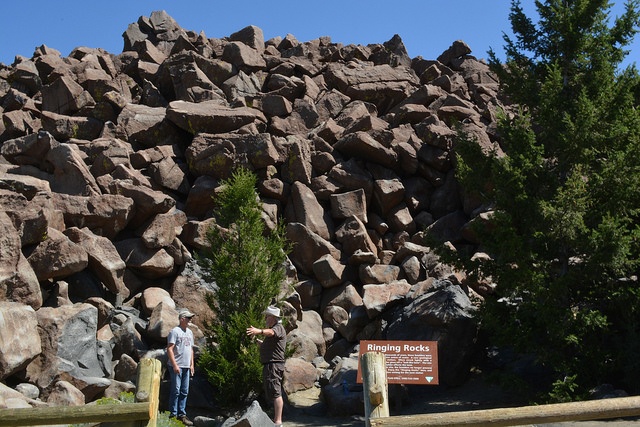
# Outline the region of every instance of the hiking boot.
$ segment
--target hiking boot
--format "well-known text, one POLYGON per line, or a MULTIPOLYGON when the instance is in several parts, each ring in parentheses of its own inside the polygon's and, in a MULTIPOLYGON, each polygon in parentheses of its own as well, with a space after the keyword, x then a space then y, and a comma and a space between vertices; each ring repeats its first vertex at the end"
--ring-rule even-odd
POLYGON ((193 422, 185 415, 178 417, 177 419, 182 422, 185 426, 192 426, 193 424, 193 422))

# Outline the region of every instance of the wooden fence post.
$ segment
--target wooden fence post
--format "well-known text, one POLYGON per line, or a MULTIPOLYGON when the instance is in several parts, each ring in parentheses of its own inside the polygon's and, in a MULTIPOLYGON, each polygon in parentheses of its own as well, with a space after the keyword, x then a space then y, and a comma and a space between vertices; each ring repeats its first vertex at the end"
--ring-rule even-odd
POLYGON ((149 405, 149 419, 148 423, 144 424, 148 427, 156 427, 159 404, 159 394, 161 378, 161 371, 162 367, 161 362, 157 359, 145 358, 140 361, 138 366, 137 381, 137 389, 135 397, 136 402, 147 402, 149 405))
POLYGON ((370 427, 370 420, 373 418, 389 417, 388 396, 388 392, 385 357, 384 353, 378 352, 369 352, 363 354, 361 358, 365 412, 366 421, 366 425, 370 427))

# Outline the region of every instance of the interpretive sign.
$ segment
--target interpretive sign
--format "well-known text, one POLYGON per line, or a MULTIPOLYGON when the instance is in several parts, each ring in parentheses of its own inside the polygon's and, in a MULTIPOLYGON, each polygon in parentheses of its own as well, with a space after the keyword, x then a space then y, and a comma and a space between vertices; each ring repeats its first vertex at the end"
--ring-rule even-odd
POLYGON ((360 341, 357 378, 358 383, 362 383, 361 360, 362 355, 368 352, 380 352, 385 354, 386 365, 387 383, 406 384, 438 384, 438 372, 437 341, 394 341, 379 340, 375 341, 360 341))

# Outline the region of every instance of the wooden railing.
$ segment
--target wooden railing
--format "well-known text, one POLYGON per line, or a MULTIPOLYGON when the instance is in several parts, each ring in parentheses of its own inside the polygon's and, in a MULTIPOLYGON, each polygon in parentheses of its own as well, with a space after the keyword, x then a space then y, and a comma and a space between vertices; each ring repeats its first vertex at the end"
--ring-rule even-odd
POLYGON ((361 359, 363 378, 366 423, 367 427, 383 426, 388 427, 449 426, 514 426, 532 424, 619 418, 640 416, 640 396, 533 406, 439 413, 395 416, 389 416, 384 353, 364 353, 361 359))
POLYGON ((159 402, 159 393, 161 377, 161 362, 156 359, 142 359, 138 365, 137 380, 137 388, 135 396, 136 403, 72 406, 66 406, 4 409, 0 409, 0 426, 9 426, 13 427, 26 426, 109 422, 121 422, 123 427, 136 427, 141 426, 156 427, 159 402))

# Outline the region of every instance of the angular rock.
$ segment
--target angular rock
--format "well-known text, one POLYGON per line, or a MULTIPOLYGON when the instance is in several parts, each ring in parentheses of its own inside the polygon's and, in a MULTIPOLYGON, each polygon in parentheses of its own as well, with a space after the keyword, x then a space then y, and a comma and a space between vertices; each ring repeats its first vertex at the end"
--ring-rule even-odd
POLYGON ((210 81, 206 74, 201 70, 195 62, 181 62, 172 63, 169 67, 169 72, 176 100, 181 101, 197 103, 206 102, 210 101, 222 105, 226 104, 226 100, 222 91, 210 81))
POLYGON ((262 29, 253 25, 251 25, 229 35, 228 39, 231 41, 237 41, 241 42, 250 47, 257 50, 258 52, 262 52, 265 48, 265 44, 264 37, 262 29))
POLYGON ((313 272, 318 281, 326 288, 335 286, 345 281, 346 277, 345 272, 346 266, 341 263, 330 255, 324 255, 313 263, 313 272))
POLYGON ((399 204, 404 200, 405 190, 403 183, 398 179, 380 179, 375 181, 373 189, 373 201, 378 208, 381 215, 384 216, 393 208, 399 204))
POLYGON ((283 379, 283 389, 285 393, 290 394, 298 391, 312 388, 318 377, 318 372, 314 365, 310 362, 299 358, 291 358, 286 360, 285 365, 285 369, 283 379))
POLYGON ((372 66, 361 64, 351 67, 341 67, 332 62, 327 68, 325 79, 337 87, 340 91, 353 99, 364 100, 374 103, 380 112, 384 114, 412 92, 420 81, 410 68, 402 67, 393 68, 388 65, 382 65, 372 66))
POLYGON ((340 227, 336 231, 336 240, 342 244, 342 252, 344 257, 348 259, 350 257, 358 251, 377 253, 377 249, 363 223, 357 218, 357 217, 353 216, 346 219, 340 227))
POLYGON ((450 65, 454 59, 470 54, 472 52, 470 48, 463 40, 457 40, 436 59, 444 65, 450 65))
POLYGON ((20 238, 9 216, 4 212, 0 210, 0 254, 3 254, 0 258, 0 300, 16 302, 30 306, 34 309, 40 308, 43 302, 43 299, 38 279, 36 274, 22 252, 20 238))
POLYGON ((337 194, 330 195, 331 210, 332 216, 337 219, 345 219, 354 216, 360 220, 361 222, 366 224, 368 222, 367 211, 367 202, 363 188, 353 191, 337 194))
POLYGON ((211 226, 215 226, 215 218, 209 218, 202 221, 190 221, 185 224, 181 238, 188 246, 201 250, 210 247, 210 243, 207 238, 207 234, 208 230, 211 226))
POLYGON ((349 314, 355 307, 363 306, 362 298, 353 283, 348 282, 340 286, 331 288, 323 292, 322 311, 328 307, 333 305, 341 307, 349 314))
POLYGON ((310 161, 311 157, 311 152, 310 141, 301 138, 297 136, 288 136, 286 139, 287 151, 285 161, 281 169, 281 175, 282 179, 285 183, 292 184, 297 181, 307 185, 311 182, 312 170, 310 161))
POLYGON ((151 249, 156 249, 169 246, 173 243, 177 236, 181 234, 183 225, 187 222, 186 215, 181 211, 174 209, 166 213, 161 213, 152 218, 150 223, 143 227, 141 236, 146 246, 151 249))
POLYGON ((336 305, 328 305, 323 312, 323 320, 327 323, 333 328, 337 330, 342 326, 346 325, 349 318, 349 314, 347 310, 340 306, 336 305))
POLYGON ((369 317, 369 318, 373 319, 390 306, 390 304, 403 300, 405 296, 411 288, 411 285, 405 280, 398 281, 392 281, 388 283, 365 285, 363 287, 363 303, 369 317))
POLYGON ((411 234, 415 233, 416 229, 416 225, 409 209, 404 203, 402 203, 393 207, 386 217, 391 231, 396 233, 403 232, 411 234))
POLYGON ((74 145, 68 144, 60 144, 53 147, 46 153, 46 159, 53 168, 53 174, 50 180, 50 185, 53 191, 57 193, 82 196, 94 196, 101 195, 102 193, 94 177, 83 160, 79 151, 74 145))
POLYGON ((120 195, 106 195, 89 197, 83 196, 78 196, 54 193, 53 202, 55 208, 63 213, 66 224, 80 228, 87 227, 96 235, 110 238, 114 237, 127 226, 131 218, 133 211, 134 203, 131 198, 120 195))
POLYGON ((222 54, 222 59, 232 64, 242 70, 248 72, 257 71, 266 68, 266 63, 259 51, 241 42, 230 42, 225 47, 222 54))
POLYGON ((306 310, 314 309, 318 309, 320 306, 320 301, 322 294, 322 286, 319 282, 312 280, 304 280, 295 284, 294 287, 295 291, 299 294, 302 309, 308 309, 306 310))
POLYGON ((329 384, 325 385, 322 389, 322 397, 327 406, 328 412, 331 416, 341 416, 362 415, 364 411, 364 406, 362 402, 362 388, 356 388, 357 382, 357 370, 358 362, 357 358, 345 357, 340 359, 329 380, 329 384))
POLYGON ((266 118, 260 111, 246 107, 232 108, 220 105, 214 101, 207 101, 196 103, 181 101, 172 101, 167 110, 167 118, 182 129, 194 135, 198 133, 224 133, 233 131, 251 123, 262 124, 266 123, 266 118))
POLYGON ((176 204, 175 199, 164 193, 150 188, 138 186, 129 181, 112 181, 109 185, 109 189, 111 193, 121 195, 131 199, 134 205, 133 214, 129 223, 132 227, 136 227, 140 226, 153 217, 158 214, 162 214, 170 211, 176 204))
POLYGON ((297 323, 297 328, 290 332, 288 337, 291 337, 291 342, 292 348, 298 347, 295 352, 301 357, 308 361, 312 360, 317 356, 324 356, 326 349, 326 345, 322 331, 322 319, 316 311, 310 310, 302 311, 302 318, 297 323), (306 350, 299 348, 304 346, 298 345, 302 341, 307 341, 309 345, 306 350))
MULTIPOLYGON (((150 315, 157 306, 161 304, 166 308, 176 309, 176 305, 168 291, 162 288, 156 287, 149 287, 143 291, 140 302, 144 313, 150 315)), ((177 310, 175 313, 177 319, 177 310)))
POLYGON ((222 85, 222 91, 231 105, 236 106, 246 106, 257 107, 257 101, 261 96, 262 83, 256 73, 247 74, 243 71, 242 71, 226 80, 222 85))
POLYGON ((331 236, 331 225, 327 223, 327 218, 323 208, 317 200, 311 189, 299 182, 295 182, 291 187, 291 196, 290 201, 295 215, 292 219, 292 222, 297 222, 302 224, 308 229, 326 240, 330 240, 331 236))
POLYGON ((38 323, 35 310, 29 306, 21 302, 0 302, 0 379, 4 379, 25 368, 42 350, 40 336, 33 333, 37 328, 38 323))
POLYGON ((42 110, 64 115, 71 115, 77 112, 84 107, 95 104, 95 102, 89 93, 82 88, 83 87, 68 76, 62 76, 42 88, 42 110))
POLYGON ((295 266, 305 274, 312 274, 313 270, 313 263, 322 256, 328 254, 337 259, 340 259, 340 252, 329 242, 310 230, 301 223, 290 223, 286 225, 286 238, 292 243, 294 248, 290 257, 295 266))
POLYGON ((111 361, 101 361, 98 356, 98 345, 96 341, 97 309, 89 304, 78 304, 56 308, 44 307, 37 311, 38 329, 42 344, 42 353, 27 366, 26 371, 28 380, 42 388, 47 388, 55 383, 59 379, 64 379, 73 382, 84 377, 101 377, 111 372, 111 361), (103 363, 108 362, 108 367, 103 363))
POLYGON ((175 262, 165 249, 150 249, 146 247, 141 239, 133 238, 116 242, 115 245, 121 258, 125 261, 126 265, 140 276, 149 279, 157 279, 169 276, 174 272, 175 266, 175 262))
POLYGON ((116 359, 118 359, 124 354, 130 355, 134 360, 139 361, 141 357, 149 352, 149 345, 143 340, 141 335, 136 328, 136 327, 131 317, 127 317, 125 321, 120 325, 114 328, 113 333, 113 345, 114 343, 113 354, 116 359))
POLYGON ((31 165, 46 170, 51 168, 42 162, 48 152, 59 143, 47 132, 40 132, 5 141, 0 147, 0 154, 10 162, 15 165, 31 165))
POLYGON ((154 182, 166 189, 180 194, 187 195, 191 186, 189 182, 189 169, 186 163, 173 157, 166 157, 159 162, 151 164, 149 168, 149 173, 154 182))
POLYGON ((129 381, 132 383, 136 382, 138 364, 132 357, 126 354, 123 354, 114 368, 114 379, 117 381, 129 381))
POLYGON ((398 279, 401 271, 400 267, 395 265, 386 265, 382 264, 366 265, 362 264, 359 268, 359 277, 363 284, 383 284, 392 282, 398 279))
POLYGON ((71 241, 79 245, 87 252, 89 267, 93 272, 112 293, 127 297, 129 292, 124 283, 124 277, 126 266, 125 262, 121 258, 112 242, 105 237, 96 235, 87 228, 80 229, 76 227, 69 227, 64 233, 71 241))
POLYGON ((261 108, 264 114, 268 117, 282 117, 290 115, 293 111, 292 104, 288 99, 281 95, 273 94, 266 94, 261 100, 261 108))
POLYGON ((71 383, 65 380, 56 382, 49 392, 47 402, 51 406, 81 406, 85 404, 85 395, 71 383))
POLYGON ((88 255, 86 250, 81 246, 73 242, 66 236, 62 233, 54 229, 48 229, 47 238, 36 246, 27 259, 39 281, 66 277, 83 270, 88 266, 88 255))
MULTIPOLYGON (((132 167, 130 159, 134 152, 131 145, 117 138, 99 138, 92 141, 88 148, 88 155, 93 160, 90 169, 93 176, 98 177, 97 182, 100 183, 99 177, 103 175, 116 173, 119 174, 125 171, 132 171, 132 167)), ((136 172, 132 172, 126 176, 133 176, 136 172)))
POLYGON ((419 258, 415 256, 411 256, 403 261, 400 266, 402 270, 402 273, 406 279, 411 285, 415 284, 420 281, 425 279, 425 273, 421 266, 419 258))
POLYGON ((395 168, 397 165, 397 154, 389 148, 385 147, 368 134, 363 132, 349 133, 334 144, 334 149, 338 151, 347 157, 357 156, 389 168, 395 168))
POLYGON ((154 306, 151 312, 146 332, 150 338, 154 339, 160 343, 165 343, 170 331, 179 324, 178 317, 178 312, 175 308, 175 305, 172 300, 170 303, 161 302, 154 306))
POLYGON ((186 144, 189 140, 187 132, 177 126, 167 118, 167 108, 151 107, 145 105, 133 104, 127 104, 120 113, 117 120, 117 125, 127 137, 127 140, 132 144, 139 144, 143 147, 151 147, 174 144, 178 142, 183 142, 186 144))
POLYGON ((213 321, 215 317, 214 313, 207 302, 209 298, 214 297, 214 293, 217 288, 215 283, 207 283, 203 279, 196 261, 192 259, 187 262, 181 273, 174 281, 171 285, 170 292, 171 296, 177 307, 186 308, 197 315, 192 319, 192 323, 203 329, 206 327, 207 322, 213 321))
POLYGON ((214 201, 216 190, 220 185, 218 180, 210 176, 202 175, 202 176, 197 177, 189 191, 184 209, 185 214, 189 217, 197 218, 201 219, 212 211, 214 207, 214 201))
POLYGON ((35 95, 42 87, 43 82, 39 75, 35 63, 31 60, 24 60, 17 63, 14 68, 10 71, 9 76, 13 87, 15 87, 31 96, 35 95))
POLYGON ((36 119, 31 112, 22 110, 16 110, 14 111, 9 111, 3 114, 0 123, 0 130, 2 130, 2 136, 7 139, 12 138, 16 138, 26 136, 38 131, 41 125, 39 120, 36 119))
POLYGON ((273 143, 271 136, 267 134, 250 135, 240 134, 213 134, 201 133, 195 136, 191 144, 187 149, 185 155, 191 171, 197 175, 207 175, 219 179, 227 179, 235 166, 239 164, 252 169, 261 169, 275 164, 280 160, 280 156, 273 143))
POLYGON ((273 424, 273 423, 269 417, 261 408, 258 402, 254 400, 244 413, 239 419, 231 418, 224 421, 223 426, 226 427, 254 427, 269 426, 273 424))

